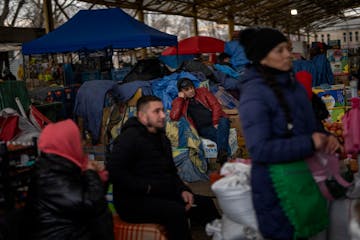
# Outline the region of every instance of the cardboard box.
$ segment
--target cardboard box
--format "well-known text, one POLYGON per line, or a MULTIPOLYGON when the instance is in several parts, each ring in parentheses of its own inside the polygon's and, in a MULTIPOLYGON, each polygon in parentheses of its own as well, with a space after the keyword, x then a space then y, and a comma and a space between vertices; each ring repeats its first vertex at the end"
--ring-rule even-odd
POLYGON ((88 156, 89 160, 93 160, 97 161, 102 162, 104 163, 106 159, 105 146, 103 145, 87 145, 83 147, 83 149, 85 153, 88 156))
POLYGON ((234 115, 238 114, 238 110, 236 109, 228 109, 226 108, 222 110, 224 111, 224 112, 229 115, 234 115))
POLYGON ((246 158, 250 158, 250 155, 246 147, 246 145, 245 138, 242 136, 238 136, 237 141, 238 139, 238 144, 239 148, 238 150, 237 157, 246 158))
POLYGON ((344 116, 346 109, 345 111, 345 107, 336 107, 329 110, 330 118, 331 118, 331 122, 342 122, 342 117, 344 116))
POLYGON ((332 85, 330 89, 324 89, 326 90, 321 89, 317 89, 313 92, 316 92, 321 99, 323 100, 326 105, 327 109, 330 110, 335 107, 340 107, 345 106, 346 102, 345 95, 345 87, 343 84, 339 84, 337 85, 332 85))
POLYGON ((237 109, 223 109, 226 114, 228 115, 230 122, 230 128, 235 128, 238 136, 243 136, 243 133, 240 118, 237 109))
POLYGON ((204 152, 205 158, 216 158, 217 156, 217 144, 214 142, 208 139, 201 138, 201 140, 204 152))
MULTIPOLYGON (((202 143, 204 152, 205 158, 217 158, 217 154, 218 152, 216 143, 208 139, 201 138, 202 143)), ((228 141, 230 149, 231 155, 230 153, 231 156, 235 154, 237 151, 239 147, 238 144, 237 132, 235 128, 230 128, 229 133, 229 137, 228 141)))
POLYGON ((349 74, 343 73, 345 74, 338 74, 334 75, 334 80, 335 84, 343 84, 347 86, 349 85, 349 74))

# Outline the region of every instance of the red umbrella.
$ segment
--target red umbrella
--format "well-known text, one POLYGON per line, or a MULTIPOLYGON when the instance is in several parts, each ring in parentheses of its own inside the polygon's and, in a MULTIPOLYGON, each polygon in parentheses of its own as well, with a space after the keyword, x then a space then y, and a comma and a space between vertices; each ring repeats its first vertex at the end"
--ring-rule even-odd
POLYGON ((195 37, 190 37, 179 41, 178 46, 178 50, 174 47, 169 47, 165 49, 162 53, 163 56, 180 54, 179 55, 191 54, 206 53, 210 53, 223 52, 225 43, 224 41, 216 38, 204 36, 193 36, 195 37))

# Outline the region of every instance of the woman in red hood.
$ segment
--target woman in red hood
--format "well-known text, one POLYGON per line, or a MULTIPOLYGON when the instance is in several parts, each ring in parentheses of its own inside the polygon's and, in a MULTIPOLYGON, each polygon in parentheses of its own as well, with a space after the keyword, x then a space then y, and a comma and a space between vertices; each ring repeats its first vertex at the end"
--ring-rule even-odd
POLYGON ((35 165, 35 173, 30 184, 28 200, 26 211, 31 218, 29 235, 26 239, 62 239, 91 240, 96 239, 109 240, 113 240, 113 233, 112 218, 107 206, 105 195, 105 188, 102 179, 105 180, 104 169, 94 162, 88 160, 83 152, 81 142, 80 132, 75 123, 71 120, 67 120, 46 126, 39 137, 38 146, 41 154, 35 165))

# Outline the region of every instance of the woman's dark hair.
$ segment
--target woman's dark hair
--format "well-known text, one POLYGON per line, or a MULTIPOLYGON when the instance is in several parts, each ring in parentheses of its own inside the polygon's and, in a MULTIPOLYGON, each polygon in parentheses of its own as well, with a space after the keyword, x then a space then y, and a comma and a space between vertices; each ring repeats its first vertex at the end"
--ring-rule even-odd
POLYGON ((181 78, 177 81, 177 85, 178 91, 180 91, 184 88, 192 86, 193 87, 195 87, 194 84, 190 79, 186 78, 181 78))
POLYGON ((272 72, 277 70, 270 69, 266 67, 259 64, 256 64, 255 66, 258 72, 262 75, 265 80, 266 83, 274 93, 278 101, 281 108, 284 112, 287 123, 287 131, 288 129, 287 135, 291 135, 292 133, 292 129, 293 119, 291 113, 291 111, 289 105, 288 105, 283 93, 276 80, 274 72, 273 74, 272 72))
POLYGON ((223 63, 226 58, 230 58, 231 56, 228 54, 224 52, 222 53, 220 53, 218 57, 218 61, 219 63, 223 63))

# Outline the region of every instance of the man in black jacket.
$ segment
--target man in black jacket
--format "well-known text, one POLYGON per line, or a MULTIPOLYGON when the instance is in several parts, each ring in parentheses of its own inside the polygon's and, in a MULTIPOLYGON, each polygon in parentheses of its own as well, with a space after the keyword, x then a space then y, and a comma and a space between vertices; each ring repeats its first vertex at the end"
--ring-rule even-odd
POLYGON ((119 216, 126 221, 136 223, 159 223, 165 226, 170 239, 187 240, 190 236, 186 213, 193 205, 194 199, 190 189, 184 184, 178 175, 173 161, 170 141, 166 136, 164 131, 165 121, 165 115, 163 105, 160 99, 154 96, 142 96, 137 103, 137 117, 130 118, 124 125, 121 133, 116 139, 107 165, 110 175, 110 180, 113 184, 113 189, 114 203, 119 216))

